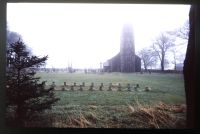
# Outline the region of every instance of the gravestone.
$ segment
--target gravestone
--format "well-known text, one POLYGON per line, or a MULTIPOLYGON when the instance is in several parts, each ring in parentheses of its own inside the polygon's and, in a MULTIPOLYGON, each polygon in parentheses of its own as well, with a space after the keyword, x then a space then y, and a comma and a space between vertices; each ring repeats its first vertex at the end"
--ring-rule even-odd
POLYGON ((128 91, 131 91, 131 88, 129 83, 128 82, 127 87, 128 91))
POLYGON ((62 85, 62 91, 66 90, 65 89, 64 85, 63 87, 62 85))
POLYGON ((136 92, 138 89, 139 87, 140 89, 139 84, 136 84, 136 86, 134 88, 136 92))
POLYGON ((119 82, 118 87, 118 91, 121 91, 121 84, 119 82))
POLYGON ((109 83, 108 91, 112 91, 112 83, 109 83))
POLYGON ((64 82, 64 86, 66 86, 66 82, 64 82))
POLYGON ((82 85, 81 84, 79 90, 82 91, 83 91, 82 85))
POLYGON ((51 89, 52 87, 54 91, 55 89, 55 85, 56 87, 55 82, 52 82, 51 89))
POLYGON ((91 91, 95 90, 94 89, 94 83, 92 82, 89 89, 91 91))
POLYGON ((103 84, 102 82, 99 88, 100 92, 101 90, 102 92, 103 84))
POLYGON ((73 91, 74 90, 74 86, 72 84, 71 86, 71 90, 73 91))
POLYGON ((151 87, 145 87, 145 91, 148 91, 146 92, 151 91, 151 87))
POLYGON ((84 83, 83 81, 82 86, 85 87, 85 82, 84 83))

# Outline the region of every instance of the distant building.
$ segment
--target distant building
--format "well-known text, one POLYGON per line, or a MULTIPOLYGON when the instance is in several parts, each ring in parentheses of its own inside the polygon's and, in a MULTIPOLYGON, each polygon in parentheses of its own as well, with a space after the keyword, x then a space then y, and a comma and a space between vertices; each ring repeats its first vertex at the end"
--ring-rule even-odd
POLYGON ((121 37, 120 52, 115 56, 107 61, 103 64, 104 70, 104 71, 109 72, 140 72, 141 70, 141 58, 136 55, 135 54, 134 38, 133 35, 132 27, 128 25, 125 25, 123 29, 123 32, 121 37))

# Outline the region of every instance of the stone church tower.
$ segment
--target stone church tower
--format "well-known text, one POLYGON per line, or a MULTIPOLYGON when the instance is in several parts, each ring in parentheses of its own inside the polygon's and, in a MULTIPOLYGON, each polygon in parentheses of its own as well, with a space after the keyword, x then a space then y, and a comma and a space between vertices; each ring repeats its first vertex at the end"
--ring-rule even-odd
POLYGON ((104 71, 115 72, 140 72, 141 70, 141 59, 136 55, 135 54, 135 48, 134 39, 133 30, 131 26, 129 25, 125 25, 123 28, 121 37, 120 48, 120 52, 115 56, 109 60, 105 63, 104 64, 104 71))
POLYGON ((122 34, 121 37, 120 52, 121 68, 121 72, 135 72, 135 65, 134 67, 135 60, 135 49, 133 33, 132 28, 130 25, 125 25, 123 28, 122 34))

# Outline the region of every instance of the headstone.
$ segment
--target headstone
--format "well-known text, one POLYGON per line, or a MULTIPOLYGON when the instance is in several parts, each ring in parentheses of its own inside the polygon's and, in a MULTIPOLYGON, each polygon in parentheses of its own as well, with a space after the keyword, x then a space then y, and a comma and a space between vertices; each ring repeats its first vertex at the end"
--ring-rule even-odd
POLYGON ((63 87, 62 85, 62 91, 66 90, 65 89, 64 85, 63 87))
POLYGON ((55 86, 55 82, 51 82, 53 83, 51 84, 55 86))
POLYGON ((121 91, 121 84, 119 82, 118 87, 118 91, 121 91))
POLYGON ((84 83, 83 81, 82 86, 85 87, 85 82, 84 83))
POLYGON ((82 85, 80 85, 80 89, 78 90, 83 91, 82 85))
POLYGON ((151 91, 151 87, 145 87, 145 91, 151 91))
POLYGON ((74 90, 74 86, 72 84, 71 86, 71 90, 73 91, 74 90))
POLYGON ((112 89, 112 83, 109 83, 108 91, 111 91, 112 89))
POLYGON ((128 91, 131 91, 131 88, 129 83, 128 82, 127 87, 128 91))
POLYGON ((56 87, 55 82, 52 82, 51 88, 52 87, 55 91, 55 85, 56 87))
POLYGON ((94 89, 94 83, 92 82, 90 86, 89 90, 93 91, 94 89))
POLYGON ((100 92, 101 90, 102 92, 103 84, 102 82, 99 88, 100 92))
POLYGON ((135 89, 133 90, 138 91, 137 88, 138 90, 137 86, 133 88, 135 89))

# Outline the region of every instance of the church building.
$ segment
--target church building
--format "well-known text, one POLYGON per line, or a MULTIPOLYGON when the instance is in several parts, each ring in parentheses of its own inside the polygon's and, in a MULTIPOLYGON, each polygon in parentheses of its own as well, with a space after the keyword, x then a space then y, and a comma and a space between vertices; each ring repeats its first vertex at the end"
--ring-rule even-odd
POLYGON ((135 49, 133 33, 132 27, 129 25, 125 25, 123 28, 122 33, 120 47, 120 51, 117 55, 110 59, 106 62, 103 65, 104 71, 109 72, 140 72, 141 70, 141 61, 140 57, 138 57, 135 53, 135 49))

